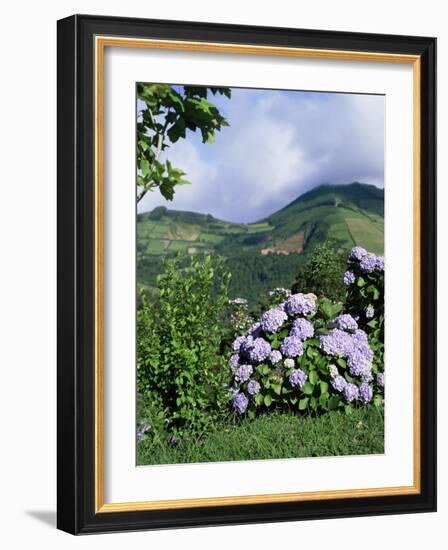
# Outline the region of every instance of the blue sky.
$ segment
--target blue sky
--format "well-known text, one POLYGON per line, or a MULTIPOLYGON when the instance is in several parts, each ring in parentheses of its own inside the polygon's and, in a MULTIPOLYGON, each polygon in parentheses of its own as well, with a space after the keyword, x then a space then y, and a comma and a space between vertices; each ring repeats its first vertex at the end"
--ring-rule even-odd
POLYGON ((192 185, 177 187, 173 201, 165 201, 157 190, 147 194, 139 204, 140 213, 161 205, 174 209, 209 213, 216 217, 233 222, 254 222, 278 210, 311 188, 324 183, 344 184, 359 181, 384 187, 384 96, 314 92, 243 89, 232 89, 232 99, 214 96, 212 100, 231 124, 217 134, 215 144, 202 144, 199 134, 188 132, 186 139, 180 140, 167 149, 165 156, 176 166, 183 169, 192 185))

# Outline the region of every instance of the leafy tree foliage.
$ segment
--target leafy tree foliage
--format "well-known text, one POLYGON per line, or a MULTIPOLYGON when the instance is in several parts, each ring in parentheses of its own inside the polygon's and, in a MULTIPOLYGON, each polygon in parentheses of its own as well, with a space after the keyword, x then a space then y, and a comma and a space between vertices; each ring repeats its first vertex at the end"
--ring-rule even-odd
POLYGON ((137 184, 139 191, 137 197, 138 203, 148 191, 158 188, 165 199, 173 200, 176 185, 182 185, 191 183, 184 179, 185 173, 182 169, 172 166, 169 160, 162 161, 160 156, 169 146, 186 137, 186 130, 197 131, 201 133, 203 143, 213 143, 216 132, 229 125, 216 106, 208 100, 209 95, 219 94, 231 98, 231 88, 218 87, 172 86, 161 84, 150 84, 138 83, 137 88, 137 98, 144 103, 144 108, 140 111, 137 124, 137 161, 138 165, 137 184))
POLYGON ((328 240, 315 246, 314 250, 308 257, 298 274, 295 282, 292 288, 293 292, 311 292, 319 296, 325 296, 330 299, 336 301, 342 301, 345 296, 345 288, 342 281, 343 275, 346 268, 346 255, 339 252, 337 242, 328 240))
MULTIPOLYGON (((269 291, 276 287, 285 287, 289 289, 294 281, 298 269, 301 264, 303 256, 296 253, 285 255, 271 254, 264 256, 252 251, 243 253, 233 252, 228 253, 225 260, 227 270, 232 273, 229 291, 229 298, 246 298, 250 305, 251 312, 258 314, 267 304, 269 291)), ((142 254, 138 257, 137 270, 137 280, 142 284, 155 288, 157 276, 163 271, 163 260, 161 256, 151 256, 142 254)), ((190 260, 186 255, 181 261, 181 267, 186 269, 190 260)))
POLYGON ((225 405, 228 397, 223 387, 228 373, 219 352, 222 334, 221 319, 224 309, 228 304, 228 286, 230 277, 219 258, 207 257, 201 259, 191 258, 188 268, 182 269, 178 259, 166 261, 164 273, 158 277, 158 299, 151 301, 141 294, 137 318, 137 385, 140 396, 152 402, 163 414, 174 436, 178 436, 186 429, 194 430, 205 428, 225 405))

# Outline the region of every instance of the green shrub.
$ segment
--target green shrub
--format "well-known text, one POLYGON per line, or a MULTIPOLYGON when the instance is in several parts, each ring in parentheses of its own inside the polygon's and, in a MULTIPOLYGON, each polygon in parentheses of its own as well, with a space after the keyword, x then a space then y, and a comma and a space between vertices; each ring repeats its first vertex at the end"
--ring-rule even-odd
POLYGON ((228 302, 228 288, 230 277, 219 259, 213 260, 208 256, 202 260, 191 258, 189 268, 181 269, 179 259, 166 261, 164 274, 158 277, 158 301, 151 303, 142 295, 137 317, 137 373, 138 391, 146 400, 150 399, 156 408, 162 410, 173 433, 180 434, 185 429, 202 429, 217 416, 225 405, 227 398, 224 390, 226 375, 220 351, 221 333, 221 320, 224 309, 228 302))
POLYGON ((339 251, 338 243, 328 240, 320 244, 316 245, 312 252, 308 257, 298 274, 295 282, 292 288, 292 292, 310 292, 320 296, 324 296, 332 300, 343 301, 345 294, 345 290, 342 280, 342 276, 345 270, 346 262, 346 256, 339 251))

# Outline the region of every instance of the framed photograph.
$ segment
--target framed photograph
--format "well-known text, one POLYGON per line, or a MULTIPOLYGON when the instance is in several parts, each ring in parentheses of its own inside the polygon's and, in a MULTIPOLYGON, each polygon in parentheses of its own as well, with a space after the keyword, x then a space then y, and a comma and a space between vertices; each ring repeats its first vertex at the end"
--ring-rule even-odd
POLYGON ((435 511, 436 507, 436 418, 435 73, 436 40, 431 38, 74 15, 58 22, 58 528, 73 534, 435 511))

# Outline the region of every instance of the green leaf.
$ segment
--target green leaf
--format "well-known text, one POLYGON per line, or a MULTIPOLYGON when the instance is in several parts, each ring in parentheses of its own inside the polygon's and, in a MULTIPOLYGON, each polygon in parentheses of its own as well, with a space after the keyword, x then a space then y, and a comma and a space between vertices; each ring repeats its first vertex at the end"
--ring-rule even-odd
POLYGON ((269 366, 265 364, 261 364, 257 369, 262 375, 267 375, 269 374, 271 369, 270 368, 269 366))
POLYGON ((143 158, 140 161, 139 165, 140 169, 145 176, 147 176, 150 172, 150 165, 147 159, 143 158))
POLYGON ((320 382, 320 386, 321 394, 323 395, 328 393, 328 390, 329 386, 327 382, 322 381, 320 382))
POLYGON ((272 403, 272 398, 270 394, 267 394, 264 398, 264 403, 268 408, 272 403))
POLYGON ((271 387, 276 394, 280 396, 281 394, 281 384, 275 383, 271 385, 271 387))
POLYGON ((328 404, 328 406, 330 410, 334 410, 337 409, 340 402, 340 398, 337 396, 333 396, 329 399, 328 404))
POLYGON ((302 387, 301 389, 303 393, 307 395, 311 395, 313 393, 314 389, 313 385, 310 382, 306 382, 302 387))
POLYGON ((319 398, 319 402, 322 407, 327 408, 328 399, 328 395, 326 394, 322 394, 319 398))
POLYGON ((382 403, 383 403, 383 399, 381 395, 378 394, 374 396, 373 401, 375 407, 381 407, 382 403))
POLYGON ((257 395, 256 393, 255 400, 254 398, 256 405, 261 405, 263 401, 263 397, 259 392, 257 395))
POLYGON ((309 398, 302 398, 304 399, 300 399, 299 404, 299 410, 305 410, 307 408, 309 400, 309 398))
POLYGON ((343 304, 339 302, 337 303, 332 305, 331 308, 331 317, 334 318, 343 308, 343 304))
POLYGON ((311 338, 313 339, 309 339, 304 342, 304 346, 306 343, 306 346, 315 346, 319 347, 320 345, 320 340, 316 338, 311 338))
POLYGON ((311 384, 316 385, 318 381, 319 378, 317 372, 313 370, 309 374, 309 379, 311 384))

